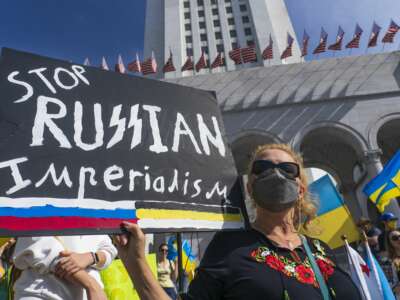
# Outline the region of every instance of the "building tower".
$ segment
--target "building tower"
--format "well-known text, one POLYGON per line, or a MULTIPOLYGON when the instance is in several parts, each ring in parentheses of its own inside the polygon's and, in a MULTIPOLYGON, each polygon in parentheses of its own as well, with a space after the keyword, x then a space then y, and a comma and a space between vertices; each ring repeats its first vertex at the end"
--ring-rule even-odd
POLYGON ((235 70, 248 67, 272 64, 293 63, 300 61, 300 50, 284 0, 147 0, 145 27, 144 58, 149 58, 153 51, 159 67, 157 78, 170 78, 195 75, 192 71, 181 72, 181 67, 190 55, 195 63, 203 51, 210 64, 220 51, 225 59, 225 66, 214 70, 206 69, 200 70, 199 74, 204 74, 235 70), (246 47, 251 44, 255 45, 258 59, 257 63, 248 63, 244 65, 236 65, 229 57, 229 51, 238 47, 246 47), (287 32, 294 38, 293 49, 293 56, 282 61, 279 57, 287 45, 287 32), (268 46, 270 33, 273 40, 274 58, 270 61, 263 61, 261 57, 262 51, 268 46), (173 59, 177 72, 162 74, 162 66, 169 57, 171 51, 173 55, 173 59))

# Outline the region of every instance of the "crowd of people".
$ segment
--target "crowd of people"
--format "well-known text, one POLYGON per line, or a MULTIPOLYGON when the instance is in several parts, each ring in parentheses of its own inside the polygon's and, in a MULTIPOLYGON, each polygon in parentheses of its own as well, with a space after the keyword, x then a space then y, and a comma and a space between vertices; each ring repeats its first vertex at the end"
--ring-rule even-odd
MULTIPOLYGON (((302 158, 285 144, 267 144, 256 148, 249 165, 247 189, 256 205, 256 218, 249 229, 238 231, 225 231, 216 233, 203 257, 187 292, 179 297, 188 300, 199 299, 203 300, 224 299, 234 300, 263 299, 277 300, 316 299, 331 299, 352 300, 363 299, 358 288, 349 275, 338 263, 332 250, 323 242, 299 233, 305 232, 316 214, 316 207, 310 196, 302 158)), ((162 300, 177 299, 175 284, 178 266, 167 258, 168 247, 165 243, 159 246, 159 257, 157 267, 158 281, 154 276, 145 258, 145 235, 136 224, 124 222, 123 226, 128 234, 113 236, 113 243, 108 236, 64 236, 20 238, 2 248, 3 268, 7 270, 7 265, 12 264, 20 273, 13 284, 14 300, 52 299, 56 300, 107 299, 99 276, 99 270, 106 268, 117 255, 123 262, 142 300, 162 300)), ((368 242, 377 259, 381 263, 396 294, 400 295, 399 273, 400 269, 400 232, 397 228, 395 215, 387 213, 380 216, 384 227, 381 231, 368 219, 361 219, 358 226, 366 232, 368 242)))
MULTIPOLYGON (((399 279, 400 273, 400 230, 397 226, 398 218, 392 213, 385 213, 380 216, 381 229, 374 225, 372 221, 366 218, 361 218, 358 223, 359 228, 366 233, 367 241, 372 252, 382 268, 392 288, 395 295, 400 299, 400 283, 399 279)), ((363 254, 363 248, 359 246, 358 250, 363 254)))

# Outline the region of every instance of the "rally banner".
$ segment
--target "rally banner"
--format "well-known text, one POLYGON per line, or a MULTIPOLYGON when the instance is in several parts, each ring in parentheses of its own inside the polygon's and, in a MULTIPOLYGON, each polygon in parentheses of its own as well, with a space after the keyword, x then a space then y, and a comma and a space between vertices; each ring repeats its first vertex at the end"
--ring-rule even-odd
POLYGON ((54 234, 60 235, 71 234, 117 233, 122 220, 137 222, 146 232, 235 229, 243 227, 240 192, 236 190, 237 175, 232 156, 226 139, 222 120, 215 96, 212 92, 203 91, 160 81, 131 76, 3 48, 0 65, 0 236, 14 236, 54 234))

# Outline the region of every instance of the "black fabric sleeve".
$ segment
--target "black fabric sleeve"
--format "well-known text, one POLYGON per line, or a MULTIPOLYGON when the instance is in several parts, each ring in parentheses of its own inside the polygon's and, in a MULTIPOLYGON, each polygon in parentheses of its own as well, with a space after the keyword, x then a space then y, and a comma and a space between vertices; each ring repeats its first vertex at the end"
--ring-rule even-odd
POLYGON ((189 287, 188 293, 182 298, 185 300, 217 300, 222 299, 223 295, 223 282, 219 279, 214 277, 208 272, 203 269, 199 268, 196 272, 195 278, 194 278, 189 287))
POLYGON ((199 267, 197 268, 195 276, 189 287, 188 293, 184 296, 183 300, 213 300, 222 299, 224 294, 224 283, 229 270, 228 271, 229 266, 226 262, 229 255, 230 246, 234 240, 229 237, 229 233, 220 232, 215 235, 206 250, 199 267))

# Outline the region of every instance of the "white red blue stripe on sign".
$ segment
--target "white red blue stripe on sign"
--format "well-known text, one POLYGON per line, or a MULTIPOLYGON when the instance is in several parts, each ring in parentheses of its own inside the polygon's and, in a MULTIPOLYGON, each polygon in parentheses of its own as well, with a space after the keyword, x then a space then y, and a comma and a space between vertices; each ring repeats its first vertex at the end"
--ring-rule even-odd
POLYGON ((106 228, 118 228, 123 220, 128 220, 132 222, 137 222, 136 210, 132 202, 122 201, 113 203, 100 200, 85 200, 84 204, 77 200, 71 199, 69 203, 65 199, 63 204, 60 203, 61 199, 55 199, 51 200, 43 198, 33 199, 26 198, 14 199, 9 199, 5 197, 0 197, 0 204, 5 205, 0 210, 0 228, 6 231, 11 231, 15 232, 22 231, 26 233, 30 232, 48 231, 51 223, 51 229, 55 231, 64 230, 71 230, 83 228, 91 229, 106 228), (26 224, 29 219, 29 228, 27 231, 26 224), (89 208, 90 204, 99 209, 89 208), (40 205, 42 203, 50 203, 52 204, 40 205), (36 205, 31 205, 34 200, 36 205))
POLYGON ((136 218, 136 210, 118 209, 113 210, 99 209, 88 209, 76 207, 74 208, 66 208, 56 207, 49 205, 45 206, 41 206, 21 208, 7 207, 2 207, 0 211, 0 217, 11 216, 26 218, 37 217, 73 217, 104 218, 129 219, 136 218))

